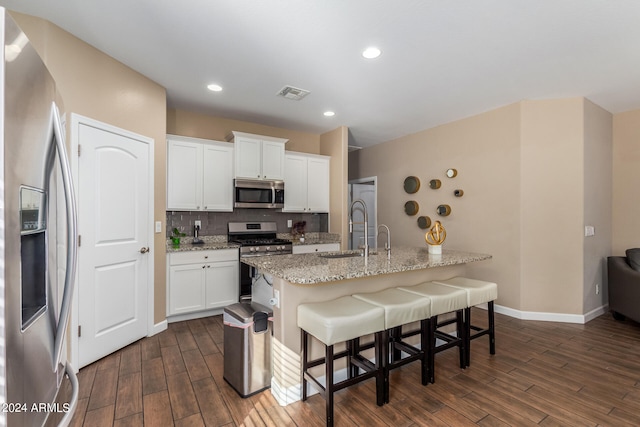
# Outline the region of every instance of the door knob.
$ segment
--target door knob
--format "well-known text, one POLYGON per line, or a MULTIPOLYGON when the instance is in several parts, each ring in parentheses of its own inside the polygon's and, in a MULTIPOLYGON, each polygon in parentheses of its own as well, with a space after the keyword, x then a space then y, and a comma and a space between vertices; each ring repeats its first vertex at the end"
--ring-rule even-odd
POLYGON ((144 254, 149 252, 149 248, 147 247, 143 247, 140 249, 140 253, 144 254))

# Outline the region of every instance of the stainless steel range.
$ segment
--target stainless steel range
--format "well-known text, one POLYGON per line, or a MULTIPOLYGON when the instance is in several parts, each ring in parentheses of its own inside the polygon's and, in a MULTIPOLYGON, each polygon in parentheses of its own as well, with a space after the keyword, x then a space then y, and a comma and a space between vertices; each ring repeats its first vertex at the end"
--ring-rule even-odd
MULTIPOLYGON (((292 243, 287 240, 277 238, 277 226, 275 222, 230 222, 228 225, 228 241, 239 244, 240 246, 240 258, 263 256, 283 255, 292 253, 292 243)), ((241 262, 240 265, 240 301, 244 301, 251 300, 253 279, 258 275, 255 269, 241 262)))

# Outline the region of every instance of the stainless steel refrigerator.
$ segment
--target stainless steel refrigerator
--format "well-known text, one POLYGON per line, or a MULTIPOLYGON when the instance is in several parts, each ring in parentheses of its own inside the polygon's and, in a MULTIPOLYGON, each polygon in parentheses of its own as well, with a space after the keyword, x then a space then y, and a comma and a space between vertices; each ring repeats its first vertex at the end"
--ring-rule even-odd
POLYGON ((72 367, 67 363, 65 332, 68 326, 76 263, 76 233, 75 204, 55 84, 45 65, 26 37, 4 9, 0 8, 1 35, 4 48, 0 69, 0 157, 0 256, 0 377, 0 422, 11 426, 37 426, 55 423, 68 424, 75 409, 78 386, 72 367), (70 400, 55 402, 66 371, 73 389, 70 400))

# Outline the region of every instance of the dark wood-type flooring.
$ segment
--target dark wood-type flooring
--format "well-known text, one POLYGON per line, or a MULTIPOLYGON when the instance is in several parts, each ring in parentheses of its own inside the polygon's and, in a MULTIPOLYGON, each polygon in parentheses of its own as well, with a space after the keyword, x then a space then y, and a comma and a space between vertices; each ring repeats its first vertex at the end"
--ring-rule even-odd
MULTIPOLYGON (((584 325, 519 320, 496 314, 497 355, 489 356, 486 336, 472 342, 471 366, 465 370, 458 369, 456 348, 439 353, 436 358, 436 383, 425 387, 420 384, 418 366, 415 362, 391 373, 391 403, 376 407, 374 383, 370 380, 336 394, 336 426, 343 426, 592 426, 640 426, 640 325, 631 321, 617 322, 607 313, 584 325)), ((325 424, 323 399, 316 394, 307 401, 280 407, 268 390, 244 400, 223 380, 223 328, 221 316, 170 324, 167 330, 155 336, 143 339, 81 370, 79 374, 80 399, 72 426, 321 426, 325 424)), ((474 320, 486 319, 485 311, 474 309, 474 320)))

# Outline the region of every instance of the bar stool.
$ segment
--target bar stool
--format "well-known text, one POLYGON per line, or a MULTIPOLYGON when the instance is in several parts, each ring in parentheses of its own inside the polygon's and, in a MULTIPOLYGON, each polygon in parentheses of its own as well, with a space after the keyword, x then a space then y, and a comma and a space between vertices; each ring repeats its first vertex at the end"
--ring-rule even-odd
POLYGON ((386 357, 384 367, 385 389, 384 387, 385 403, 389 403, 389 371, 416 360, 421 360, 421 377, 423 385, 427 385, 429 378, 429 359, 428 350, 431 310, 431 302, 429 298, 418 296, 393 288, 373 293, 354 294, 353 297, 384 309, 385 315, 384 353, 386 357), (403 341, 401 332, 402 326, 420 320, 420 337, 421 347, 417 348, 403 341), (401 358, 401 352, 405 352, 408 356, 401 358), (392 351, 389 351, 391 345, 392 351))
POLYGON ((437 280, 433 282, 460 289, 464 289, 467 293, 467 307, 464 312, 465 313, 466 347, 466 366, 470 366, 470 344, 472 340, 485 335, 489 335, 489 340, 490 354, 495 355, 495 333, 494 310, 494 300, 497 299, 497 285, 496 283, 467 278, 458 276, 447 280, 437 280), (488 327, 485 329, 471 324, 471 307, 479 305, 487 302, 488 308, 488 327), (475 331, 474 335, 470 332, 475 331))
MULTIPOLYGON (((435 383, 435 354, 452 347, 458 347, 459 351, 460 367, 463 370, 466 366, 466 356, 465 345, 466 341, 463 317, 463 311, 466 307, 467 301, 467 295, 466 291, 448 286, 432 282, 425 282, 417 285, 406 287, 398 287, 397 289, 417 295, 428 297, 431 301, 431 309, 429 351, 429 366, 430 382, 435 383), (457 336, 439 330, 439 328, 452 322, 456 322, 457 336), (456 314, 455 320, 438 323, 438 316, 444 314, 453 312, 456 314), (436 345, 436 337, 445 343, 437 346, 436 345)), ((416 335, 415 331, 402 336, 416 335)))
POLYGON ((383 309, 350 296, 346 296, 331 301, 300 304, 297 309, 297 324, 301 331, 302 371, 302 401, 307 400, 307 382, 311 382, 326 402, 326 426, 334 426, 334 392, 373 377, 376 377, 376 388, 377 406, 384 405, 384 367, 383 342, 385 313, 383 309), (375 364, 360 354, 351 342, 355 339, 375 333, 375 364), (325 345, 325 356, 314 360, 309 360, 309 334, 325 345), (347 357, 347 379, 334 383, 334 361, 347 357), (309 372, 309 368, 325 364, 325 387, 309 372), (347 350, 339 353, 334 353, 334 344, 347 341, 347 350), (354 365, 364 372, 360 373, 350 368, 354 365))

